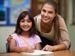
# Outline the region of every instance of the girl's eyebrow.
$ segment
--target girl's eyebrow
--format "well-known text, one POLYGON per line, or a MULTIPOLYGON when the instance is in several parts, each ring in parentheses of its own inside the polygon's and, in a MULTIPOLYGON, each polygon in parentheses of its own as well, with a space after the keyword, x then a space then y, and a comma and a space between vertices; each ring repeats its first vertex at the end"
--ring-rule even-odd
POLYGON ((21 19, 21 20, 25 20, 23 19, 25 18, 21 19))

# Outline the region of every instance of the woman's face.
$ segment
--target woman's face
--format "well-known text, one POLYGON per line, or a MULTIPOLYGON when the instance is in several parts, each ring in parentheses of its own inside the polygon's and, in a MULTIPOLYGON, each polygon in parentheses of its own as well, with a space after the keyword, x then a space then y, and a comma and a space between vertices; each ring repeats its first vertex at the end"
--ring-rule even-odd
POLYGON ((20 28, 24 31, 29 31, 31 29, 32 25, 32 21, 30 20, 28 15, 26 15, 22 20, 21 18, 20 24, 20 28))
POLYGON ((55 10, 53 6, 49 4, 44 4, 41 10, 41 18, 42 22, 47 23, 52 22, 52 21, 56 15, 58 13, 55 13, 55 10))

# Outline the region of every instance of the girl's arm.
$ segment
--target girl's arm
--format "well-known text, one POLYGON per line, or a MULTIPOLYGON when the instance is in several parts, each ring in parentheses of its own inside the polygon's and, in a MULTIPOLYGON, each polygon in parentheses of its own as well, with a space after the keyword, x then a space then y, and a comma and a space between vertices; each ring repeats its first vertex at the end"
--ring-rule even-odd
POLYGON ((41 50, 41 46, 40 43, 37 43, 35 47, 36 50, 41 50))
POLYGON ((16 40, 14 39, 12 39, 10 43, 10 51, 21 52, 33 52, 34 50, 34 48, 32 47, 16 47, 16 40))

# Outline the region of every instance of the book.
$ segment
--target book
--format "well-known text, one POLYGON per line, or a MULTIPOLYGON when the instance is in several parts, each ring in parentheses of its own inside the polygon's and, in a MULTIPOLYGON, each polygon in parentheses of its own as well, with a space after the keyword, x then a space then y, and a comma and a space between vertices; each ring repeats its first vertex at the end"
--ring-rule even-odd
POLYGON ((42 55, 53 54, 54 52, 45 51, 39 50, 34 50, 34 52, 32 53, 21 52, 22 54, 33 55, 42 55))

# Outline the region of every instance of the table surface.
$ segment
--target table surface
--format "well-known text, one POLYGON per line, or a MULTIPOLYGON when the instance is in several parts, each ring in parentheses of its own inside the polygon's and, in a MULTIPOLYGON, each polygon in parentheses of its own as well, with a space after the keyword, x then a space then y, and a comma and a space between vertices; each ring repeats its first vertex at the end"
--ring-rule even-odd
MULTIPOLYGON (((60 51, 55 51, 54 54, 44 55, 37 55, 40 56, 75 56, 75 51, 71 50, 62 50, 60 51)), ((14 52, 16 53, 0 53, 0 56, 32 56, 34 55, 29 55, 18 53, 14 52)))

